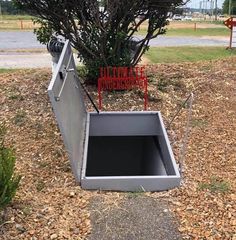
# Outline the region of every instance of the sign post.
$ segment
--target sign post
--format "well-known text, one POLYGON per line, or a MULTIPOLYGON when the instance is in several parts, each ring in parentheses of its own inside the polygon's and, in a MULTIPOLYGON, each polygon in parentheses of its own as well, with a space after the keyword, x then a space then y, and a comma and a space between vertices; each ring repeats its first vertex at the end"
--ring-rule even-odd
POLYGON ((228 27, 231 31, 230 40, 229 48, 235 48, 236 46, 236 18, 232 17, 230 17, 230 18, 225 21, 224 20, 224 25, 228 27))

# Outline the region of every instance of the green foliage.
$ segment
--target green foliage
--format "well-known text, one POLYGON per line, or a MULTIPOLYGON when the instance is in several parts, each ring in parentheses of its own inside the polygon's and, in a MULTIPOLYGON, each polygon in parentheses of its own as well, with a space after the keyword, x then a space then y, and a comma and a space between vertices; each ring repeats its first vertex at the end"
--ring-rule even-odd
POLYGON ((0 209, 2 209, 11 202, 14 196, 19 185, 20 179, 22 177, 14 175, 15 161, 16 159, 13 150, 9 148, 5 147, 4 142, 5 135, 6 133, 6 129, 4 125, 0 123, 0 209))
POLYGON ((49 41, 54 31, 52 25, 51 27, 50 23, 38 18, 33 19, 33 21, 34 24, 39 24, 40 26, 39 28, 35 29, 34 30, 35 35, 36 33, 37 39, 38 41, 43 44, 47 44, 49 41))
POLYGON ((223 180, 220 180, 218 177, 214 176, 212 177, 211 178, 209 183, 203 183, 199 184, 199 189, 202 190, 208 189, 211 192, 225 193, 229 191, 230 189, 230 184, 227 182, 223 180))
POLYGON ((83 81, 85 80, 87 75, 88 75, 88 71, 86 67, 82 65, 83 66, 77 66, 77 70, 78 74, 83 81))
POLYGON ((2 13, 5 14, 10 14, 14 15, 19 14, 24 14, 25 12, 16 8, 16 7, 13 3, 12 1, 0 1, 2 13))
POLYGON ((167 1, 159 0, 146 0, 142 1, 132 0, 129 1, 123 0, 63 0, 59 1, 55 0, 14 0, 14 3, 21 9, 26 11, 31 15, 37 18, 36 22, 41 24, 41 27, 35 31, 38 39, 41 43, 47 43, 52 32, 63 36, 70 41, 72 45, 77 51, 81 60, 87 68, 87 78, 90 82, 97 83, 98 76, 100 67, 117 66, 134 66, 140 61, 142 56, 148 49, 150 40, 158 35, 165 33, 164 27, 168 24, 166 20, 171 14, 175 8, 183 4, 183 0, 171 0, 167 1), (147 25, 147 29, 143 38, 137 39, 134 37, 143 22, 147 25))
MULTIPOLYGON (((229 12, 229 7, 230 3, 229 5, 229 0, 225 0, 223 4, 223 12, 224 14, 228 14, 229 12)), ((231 0, 231 15, 236 15, 236 0, 231 0)))

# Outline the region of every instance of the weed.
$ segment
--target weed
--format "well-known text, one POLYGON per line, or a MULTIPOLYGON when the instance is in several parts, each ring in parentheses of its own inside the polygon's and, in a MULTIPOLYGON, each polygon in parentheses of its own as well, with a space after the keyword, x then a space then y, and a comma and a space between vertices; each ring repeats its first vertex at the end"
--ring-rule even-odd
POLYGON ((182 79, 182 76, 178 76, 180 77, 174 79, 170 82, 170 86, 171 84, 174 88, 174 90, 184 90, 186 87, 182 79))
POLYGON ((20 111, 17 111, 16 116, 15 114, 14 120, 13 120, 16 125, 21 126, 24 124, 26 117, 26 112, 22 110, 18 110, 20 111))
POLYGON ((21 177, 14 174, 15 167, 15 163, 16 159, 13 150, 10 148, 6 148, 4 142, 6 131, 5 125, 0 123, 0 210, 4 209, 12 200, 18 188, 21 177))
POLYGON ((42 134, 44 129, 43 125, 39 122, 36 122, 34 126, 35 130, 36 130, 35 133, 35 139, 39 139, 40 138, 40 134, 42 134))
POLYGON ((191 123, 191 126, 194 127, 204 128, 205 127, 208 125, 208 121, 203 119, 193 119, 191 123))
POLYGON ((182 100, 178 100, 177 103, 178 108, 179 107, 183 107, 181 108, 187 109, 189 106, 188 102, 185 102, 187 101, 180 99, 182 100))
POLYGON ((220 180, 218 177, 215 176, 211 177, 211 178, 209 183, 200 183, 199 185, 199 189, 202 190, 208 189, 210 192, 214 192, 225 193, 229 191, 230 189, 230 184, 227 182, 223 180, 220 180))
POLYGON ((42 191, 45 187, 45 183, 41 180, 39 180, 36 185, 36 188, 38 192, 42 191))
POLYGON ((159 91, 164 92, 165 92, 167 87, 168 87, 169 83, 168 80, 167 80, 163 78, 161 78, 158 82, 157 87, 159 91))
POLYGON ((158 103, 162 101, 162 99, 160 95, 157 96, 157 97, 154 95, 150 93, 148 93, 148 101, 150 102, 154 102, 158 103))
POLYGON ((11 100, 16 100, 23 101, 24 100, 23 96, 19 95, 21 94, 11 93, 8 98, 11 100))
POLYGON ((181 80, 182 76, 178 75, 175 76, 174 75, 172 79, 170 79, 160 78, 157 85, 158 90, 162 92, 166 92, 169 86, 173 86, 174 91, 175 90, 178 90, 185 89, 185 85, 183 81, 181 80))
POLYGON ((49 166, 49 163, 45 162, 39 162, 38 165, 40 168, 44 168, 49 166))
POLYGON ((39 122, 36 122, 34 127, 36 127, 34 128, 38 131, 43 131, 44 129, 43 124, 39 122))
POLYGON ((78 75, 79 75, 82 80, 83 78, 83 82, 85 80, 88 73, 88 71, 86 67, 84 66, 77 66, 78 75))
POLYGON ((151 73, 149 72, 147 76, 148 82, 151 83, 156 82, 157 75, 155 74, 157 73, 151 73))
POLYGON ((54 152, 55 157, 57 158, 61 158, 63 156, 63 152, 60 148, 56 148, 54 152))
POLYGON ((212 66, 208 65, 206 66, 204 66, 200 69, 204 72, 208 72, 212 70, 212 66))
POLYGON ((128 191, 127 196, 130 200, 132 198, 136 198, 141 197, 144 193, 144 191, 142 190, 138 190, 140 191, 129 192, 128 191))
POLYGON ((70 172, 71 170, 70 164, 69 163, 65 163, 62 167, 63 168, 61 168, 63 172, 70 172))
POLYGON ((31 214, 32 210, 33 209, 29 206, 24 206, 21 210, 25 216, 27 216, 31 214))

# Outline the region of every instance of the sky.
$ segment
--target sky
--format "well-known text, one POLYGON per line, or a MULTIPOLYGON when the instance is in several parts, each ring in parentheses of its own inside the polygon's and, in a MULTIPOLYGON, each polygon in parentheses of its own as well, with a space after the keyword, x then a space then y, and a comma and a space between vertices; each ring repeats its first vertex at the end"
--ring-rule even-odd
MULTIPOLYGON (((187 3, 187 7, 195 8, 199 8, 200 6, 200 2, 204 2, 202 1, 206 2, 206 0, 191 0, 189 1, 191 2, 187 3)), ((218 3, 218 7, 221 8, 222 8, 222 3, 223 5, 224 0, 219 0, 217 1, 218 3)), ((210 2, 209 0, 208 7, 206 8, 210 8, 210 2)), ((214 1, 215 3, 215 0, 213 0, 214 1)))

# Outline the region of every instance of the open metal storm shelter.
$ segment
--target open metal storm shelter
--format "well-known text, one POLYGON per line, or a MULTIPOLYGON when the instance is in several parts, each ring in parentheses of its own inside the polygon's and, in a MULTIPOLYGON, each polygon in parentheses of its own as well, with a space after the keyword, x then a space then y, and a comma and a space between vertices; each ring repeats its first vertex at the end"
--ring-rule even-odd
POLYGON ((115 190, 122 191, 158 191, 170 189, 179 186, 180 182, 180 175, 170 145, 160 112, 87 112, 83 98, 82 90, 69 41, 66 41, 63 49, 56 69, 53 74, 48 90, 49 95, 66 148, 69 154, 72 169, 77 181, 81 183, 82 188, 87 189, 115 190))

